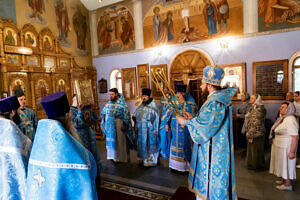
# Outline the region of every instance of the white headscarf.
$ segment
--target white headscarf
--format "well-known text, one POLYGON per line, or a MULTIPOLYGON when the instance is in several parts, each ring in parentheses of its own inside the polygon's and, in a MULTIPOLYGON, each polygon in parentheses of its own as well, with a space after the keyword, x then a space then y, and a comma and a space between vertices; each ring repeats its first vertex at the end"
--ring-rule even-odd
POLYGON ((283 122, 284 118, 288 117, 289 116, 294 116, 296 111, 296 109, 293 103, 290 102, 288 105, 287 109, 285 114, 280 116, 275 122, 272 127, 270 131, 269 138, 270 139, 271 139, 275 136, 275 132, 274 132, 277 127, 283 122))
POLYGON ((257 97, 255 103, 254 101, 254 105, 263 105, 261 96, 258 94, 257 93, 257 97))

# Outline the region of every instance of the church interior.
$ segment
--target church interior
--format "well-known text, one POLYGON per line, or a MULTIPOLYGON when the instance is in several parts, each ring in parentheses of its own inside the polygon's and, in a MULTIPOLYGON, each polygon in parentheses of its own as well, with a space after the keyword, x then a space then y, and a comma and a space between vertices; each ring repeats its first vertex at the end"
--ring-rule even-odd
MULTIPOLYGON (((153 167, 141 166, 136 151, 131 149, 127 163, 116 162, 108 158, 107 142, 101 126, 104 107, 111 100, 110 89, 115 88, 122 94, 132 117, 141 103, 143 94, 142 88, 151 88, 151 96, 158 104, 162 104, 163 87, 170 85, 170 91, 175 90, 178 84, 185 84, 197 107, 196 114, 206 100, 201 88, 205 66, 216 66, 225 70, 221 86, 237 88, 232 100, 232 110, 236 189, 238 200, 300 199, 300 166, 295 170, 297 177, 292 181, 293 191, 281 191, 276 188, 276 176, 270 173, 271 146, 268 142, 270 130, 277 119, 282 103, 288 101, 287 94, 296 91, 300 91, 300 0, 119 0, 1 0, 0 5, 0 99, 14 95, 21 90, 26 98, 26 106, 36 112, 38 120, 48 118, 40 101, 48 95, 58 92, 65 92, 70 105, 76 91, 76 85, 89 82, 92 110, 98 118, 92 127, 96 137, 102 165, 101 184, 97 189, 99 199, 196 199, 195 195, 188 190, 188 172, 177 172, 169 168, 169 160, 159 156, 157 166, 153 167), (247 93, 251 95, 259 94, 265 109, 263 149, 264 162, 263 167, 258 170, 248 169, 246 158, 246 136, 241 136, 241 125, 237 116, 239 108, 243 103, 242 96, 247 93), (164 77, 166 81, 157 81, 157 76, 164 77)), ((296 159, 300 165, 300 150, 296 159)), ((299 104, 300 100, 293 100, 299 104)))

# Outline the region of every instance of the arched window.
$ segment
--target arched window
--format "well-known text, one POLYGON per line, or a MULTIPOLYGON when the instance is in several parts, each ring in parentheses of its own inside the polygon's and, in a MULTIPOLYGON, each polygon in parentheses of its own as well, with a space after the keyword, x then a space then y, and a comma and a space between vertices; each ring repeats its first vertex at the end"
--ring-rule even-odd
POLYGON ((296 91, 300 91, 300 55, 297 55, 299 56, 295 58, 293 65, 293 90, 296 91))
POLYGON ((117 88, 120 93, 122 93, 122 74, 120 69, 113 69, 110 74, 110 88, 117 88))

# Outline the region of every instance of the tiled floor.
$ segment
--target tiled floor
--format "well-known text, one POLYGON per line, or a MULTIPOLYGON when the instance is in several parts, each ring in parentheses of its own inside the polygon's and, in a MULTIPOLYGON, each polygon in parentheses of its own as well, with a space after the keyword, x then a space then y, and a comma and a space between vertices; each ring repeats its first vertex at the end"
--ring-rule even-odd
MULTIPOLYGON (((120 163, 113 163, 112 161, 106 160, 105 142, 99 140, 98 145, 102 160, 102 164, 104 169, 101 175, 103 179, 114 182, 128 185, 147 190, 169 195, 173 194, 179 186, 187 186, 187 174, 176 174, 170 171, 168 167, 168 160, 160 160, 160 164, 156 167, 147 168, 139 165, 136 159, 136 154, 134 151, 130 152, 131 162, 126 164, 120 163)), ((238 150, 235 157, 236 165, 236 172, 237 190, 238 196, 244 198, 252 200, 283 200, 287 199, 292 200, 300 199, 300 178, 293 182, 294 191, 290 192, 283 192, 275 189, 276 183, 275 185, 276 176, 269 174, 267 169, 263 171, 251 171, 247 169, 244 158, 240 150, 238 150)), ((270 155, 266 153, 266 163, 270 163, 268 162, 270 155)), ((296 173, 300 174, 299 168, 296 173)))

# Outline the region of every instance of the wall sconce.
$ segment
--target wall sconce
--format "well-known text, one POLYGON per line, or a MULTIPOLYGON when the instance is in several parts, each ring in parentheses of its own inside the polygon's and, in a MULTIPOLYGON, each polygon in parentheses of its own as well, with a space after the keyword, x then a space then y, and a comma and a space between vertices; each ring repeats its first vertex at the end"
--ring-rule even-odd
POLYGON ((229 44, 228 45, 228 41, 222 41, 219 43, 221 48, 223 49, 227 49, 229 44))
POLYGON ((236 48, 237 42, 233 37, 223 37, 225 38, 220 38, 216 40, 216 45, 218 45, 221 49, 226 50, 224 49, 228 49, 230 48, 231 50, 236 48))
POLYGON ((166 46, 157 46, 159 47, 155 47, 153 50, 153 55, 156 57, 164 57, 162 56, 166 55, 167 50, 168 52, 168 47, 166 46))

